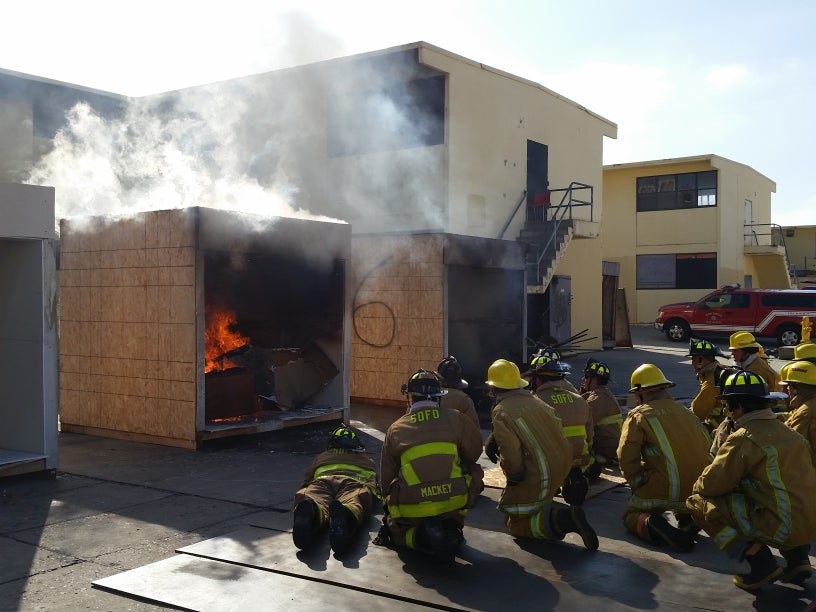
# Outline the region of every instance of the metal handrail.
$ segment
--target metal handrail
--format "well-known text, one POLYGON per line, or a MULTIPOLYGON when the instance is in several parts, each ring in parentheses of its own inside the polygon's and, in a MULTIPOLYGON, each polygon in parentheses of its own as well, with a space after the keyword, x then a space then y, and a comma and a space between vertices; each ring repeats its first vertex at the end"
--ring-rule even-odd
POLYGON ((521 207, 525 200, 527 195, 527 191, 523 190, 520 198, 506 222, 498 234, 496 239, 502 239, 504 234, 512 222, 518 211, 521 207))
MULTIPOLYGON (((784 232, 782 228, 779 224, 771 223, 747 223, 743 226, 750 229, 750 234, 753 238, 756 246, 759 246, 758 236, 770 236, 770 246, 782 246, 786 265, 789 261, 788 252, 784 237, 784 232), (769 231, 758 234, 754 228, 759 227, 770 227, 769 231), (774 240, 775 236, 779 236, 779 244, 776 244, 774 240)), ((794 268, 793 280, 795 288, 799 288, 799 282, 795 267, 794 268)))
MULTIPOLYGON (((563 207, 567 207, 569 211, 569 219, 572 220, 572 207, 583 206, 590 206, 590 221, 594 221, 594 208, 593 204, 594 196, 594 187, 584 183, 572 181, 567 188, 548 189, 549 194, 563 193, 558 206, 548 208, 557 211, 563 207), (575 196, 575 191, 589 190, 589 200, 581 199, 575 196)), ((519 199, 502 228, 497 235, 497 239, 502 239, 504 235, 521 208, 527 196, 528 192, 524 189, 519 199)))
POLYGON ((571 182, 569 186, 565 188, 550 190, 550 193, 559 192, 564 192, 558 205, 554 208, 550 207, 553 212, 551 220, 553 230, 545 244, 539 252, 536 263, 536 270, 537 278, 540 278, 541 274, 540 266, 544 257, 557 238, 559 229, 562 222, 567 215, 570 221, 573 219, 572 212, 573 207, 580 206, 590 206, 590 222, 594 217, 593 204, 594 190, 591 185, 575 182, 571 182), (578 190, 584 190, 589 188, 590 196, 589 201, 584 200, 574 197, 574 192, 578 190))

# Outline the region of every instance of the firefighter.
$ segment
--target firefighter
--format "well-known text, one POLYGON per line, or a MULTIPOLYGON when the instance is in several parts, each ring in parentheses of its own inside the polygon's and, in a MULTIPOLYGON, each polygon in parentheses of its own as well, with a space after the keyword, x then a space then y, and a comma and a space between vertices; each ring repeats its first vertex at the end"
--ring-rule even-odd
POLYGON ((624 524, 629 531, 647 542, 660 545, 667 544, 678 551, 687 552, 693 549, 696 527, 686 511, 685 503, 693 484, 707 464, 710 441, 707 431, 694 414, 672 398, 666 390, 675 384, 666 379, 662 371, 654 364, 643 364, 632 373, 630 393, 635 394, 636 406, 629 411, 623 423, 621 438, 617 453, 621 470, 632 492, 623 517, 624 524), (678 527, 671 525, 662 514, 672 511, 677 519, 678 527))
POLYGON ((781 384, 787 387, 790 399, 789 410, 785 423, 787 425, 807 439, 811 448, 811 454, 814 464, 816 464, 816 365, 804 360, 790 362, 784 367, 781 384))
POLYGON ((620 439, 623 416, 620 404, 607 385, 610 379, 611 371, 608 365, 595 359, 589 359, 584 369, 580 389, 582 396, 586 401, 591 410, 594 429, 592 441, 592 452, 594 461, 587 470, 587 476, 591 479, 598 478, 604 466, 617 465, 617 449, 620 439))
POLYGON ((687 355, 691 357, 691 364, 700 383, 700 390, 691 403, 690 407, 692 411, 712 433, 721 424, 726 415, 722 400, 717 399, 719 392, 717 384, 722 367, 716 357, 726 357, 715 345, 708 341, 691 339, 689 346, 689 351, 687 355))
POLYGON ((408 412, 393 423, 387 430, 381 453, 380 469, 384 506, 384 525, 374 543, 385 545, 393 544, 419 550, 445 561, 452 561, 463 539, 463 528, 469 496, 470 475, 462 469, 462 464, 475 464, 482 452, 481 433, 474 423, 460 412, 441 408, 439 402, 444 392, 436 375, 432 371, 418 370, 403 387, 403 393, 409 397, 410 406, 408 412))
MULTIPOLYGON (((437 367, 436 374, 446 392, 440 399, 440 404, 443 408, 457 410, 472 421, 476 427, 480 430, 480 423, 473 400, 465 391, 469 385, 463 377, 463 369, 459 361, 452 355, 442 360, 437 367)), ((484 488, 484 470, 477 462, 469 465, 463 464, 463 469, 467 471, 471 476, 468 508, 472 508, 475 504, 484 488)))
POLYGON ((567 365, 546 355, 532 357, 529 370, 524 374, 524 378, 532 381, 535 395, 552 407, 561 421, 563 431, 571 445, 572 467, 562 486, 561 495, 571 505, 582 505, 588 491, 588 482, 585 472, 593 462, 592 451, 594 428, 591 409, 585 400, 576 392, 570 391, 564 384, 566 373, 570 370, 567 365))
POLYGON ((506 484, 499 502, 499 510, 504 514, 509 533, 514 536, 552 541, 562 540, 566 533, 578 533, 587 549, 595 551, 598 547, 598 538, 580 506, 564 506, 553 502, 553 498, 572 467, 572 449, 562 430, 560 421, 554 410, 539 398, 525 389, 529 383, 521 377, 518 367, 510 361, 498 359, 489 367, 486 383, 495 395, 496 402, 492 411, 493 430, 486 445, 486 454, 493 463, 499 463, 506 478, 506 484))
MULTIPOLYGON (((537 357, 545 357, 562 363, 566 366, 559 351, 550 346, 544 346, 531 356, 531 361, 537 357)), ((561 380, 561 386, 573 392, 578 393, 578 390, 566 376, 561 380)), ((565 374, 569 374, 569 370, 567 367, 565 374)))
POLYGON ((811 575, 811 570, 808 554, 809 544, 816 536, 816 512, 812 503, 816 493, 816 473, 807 443, 803 437, 783 424, 770 409, 768 387, 760 376, 751 371, 740 371, 728 376, 722 396, 727 402, 738 427, 721 446, 714 460, 700 475, 686 504, 694 519, 730 557, 748 561, 750 572, 734 576, 733 583, 743 590, 755 591, 765 584, 779 579, 789 582, 801 582, 811 575), (770 546, 779 549, 787 564, 784 569, 778 567, 770 546))
POLYGON ((807 342, 802 342, 794 347, 794 361, 807 361, 815 365, 816 365, 816 345, 811 341, 807 342))
MULTIPOLYGON (((809 441, 812 462, 816 465, 816 350, 807 351, 816 347, 812 342, 795 346, 794 352, 795 360, 784 366, 781 384, 786 386, 790 400, 788 413, 785 424, 809 441)), ((790 557, 799 557, 791 559, 780 578, 785 581, 797 583, 809 578, 812 572, 809 559, 810 544, 804 544, 799 551, 789 552, 790 557)))
POLYGON ((376 466, 373 460, 364 454, 365 448, 354 431, 343 423, 330 433, 327 450, 316 457, 305 474, 304 483, 294 496, 293 541, 296 547, 304 550, 312 546, 320 533, 328 526, 330 546, 337 555, 347 550, 355 533, 369 519, 377 492, 376 466))
POLYGON ((436 374, 440 380, 442 387, 448 391, 440 399, 440 406, 456 410, 467 417, 479 428, 480 424, 473 400, 465 391, 469 386, 468 382, 463 378, 463 370, 459 361, 453 356, 448 356, 440 362, 437 367, 436 374))
POLYGON ((739 331, 731 335, 729 341, 729 347, 735 366, 754 372, 764 379, 770 391, 778 391, 779 375, 768 363, 761 345, 757 341, 752 333, 745 331, 739 331))

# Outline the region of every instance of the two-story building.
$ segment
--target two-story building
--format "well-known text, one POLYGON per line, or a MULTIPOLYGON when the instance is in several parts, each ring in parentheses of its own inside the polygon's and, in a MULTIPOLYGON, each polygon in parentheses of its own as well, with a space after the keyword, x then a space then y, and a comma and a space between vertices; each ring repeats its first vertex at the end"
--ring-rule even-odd
POLYGON ((630 322, 652 322, 662 304, 696 300, 710 290, 732 283, 759 288, 786 288, 791 286, 784 247, 771 222, 771 195, 777 187, 773 181, 746 165, 715 155, 709 155, 608 165, 603 168, 603 196, 605 213, 602 223, 601 240, 603 259, 620 264, 620 285, 626 292, 630 322))

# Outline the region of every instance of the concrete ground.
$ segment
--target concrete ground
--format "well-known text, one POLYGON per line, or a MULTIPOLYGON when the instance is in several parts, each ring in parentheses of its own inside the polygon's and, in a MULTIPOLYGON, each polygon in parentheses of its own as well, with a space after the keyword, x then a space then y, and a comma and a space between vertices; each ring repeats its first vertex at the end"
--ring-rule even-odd
MULTIPOLYGON (((557 544, 516 540, 505 533, 495 503, 500 490, 489 487, 467 519, 466 543, 453 566, 438 566, 411 552, 389 550, 371 544, 378 524, 374 518, 348 555, 338 558, 325 546, 300 554, 291 544, 291 498, 313 456, 324 448, 328 426, 324 424, 218 441, 198 452, 73 434, 60 435, 60 467, 56 479, 28 476, 0 479, 0 610, 247 610, 470 609, 475 610, 603 608, 609 610, 812 610, 816 577, 801 587, 774 583, 755 596, 733 587, 730 576, 746 567, 728 559, 703 534, 693 552, 681 555, 634 540, 623 528, 620 519, 629 491, 609 478, 583 506, 601 541, 598 552, 586 552, 574 534, 557 544)), ((571 356, 575 383, 588 356, 610 364, 615 394, 625 394, 631 371, 642 363, 656 363, 677 386, 671 391, 686 404, 697 388, 684 346, 671 344, 649 326, 634 326, 633 347, 571 356)), ((378 456, 383 432, 400 410, 354 405, 351 416, 373 458, 378 456)))

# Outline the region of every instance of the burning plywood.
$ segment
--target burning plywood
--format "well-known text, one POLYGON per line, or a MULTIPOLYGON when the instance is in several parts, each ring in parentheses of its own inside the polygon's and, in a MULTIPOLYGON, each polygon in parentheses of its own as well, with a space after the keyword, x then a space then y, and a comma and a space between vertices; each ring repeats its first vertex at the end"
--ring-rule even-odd
POLYGON ((348 417, 348 344, 346 270, 350 245, 350 228, 343 224, 280 218, 264 221, 222 211, 194 208, 143 213, 126 219, 88 219, 62 223, 61 368, 62 428, 66 430, 194 447, 207 438, 274 429, 293 423, 348 417))

